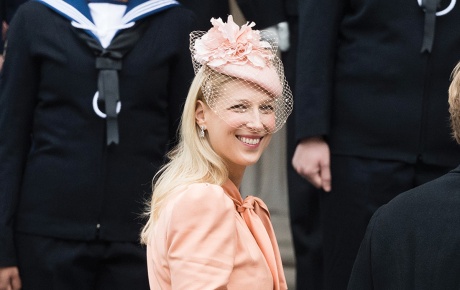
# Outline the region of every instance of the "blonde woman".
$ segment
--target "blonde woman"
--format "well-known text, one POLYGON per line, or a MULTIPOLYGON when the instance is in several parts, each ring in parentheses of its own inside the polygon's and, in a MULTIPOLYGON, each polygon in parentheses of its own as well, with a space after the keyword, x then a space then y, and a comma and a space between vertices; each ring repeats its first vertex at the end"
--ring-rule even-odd
POLYGON ((282 65, 276 54, 277 46, 268 33, 252 29, 254 22, 238 27, 230 15, 226 24, 220 19, 210 19, 213 26, 208 32, 192 32, 191 37, 191 49, 196 75, 189 92, 182 115, 179 144, 169 155, 170 160, 155 177, 149 220, 142 233, 142 240, 147 246, 150 289, 287 289, 278 247, 266 205, 258 198, 250 196, 243 199, 238 189, 246 167, 257 162, 270 141, 271 135, 281 128, 292 110, 292 95, 285 81, 282 65))

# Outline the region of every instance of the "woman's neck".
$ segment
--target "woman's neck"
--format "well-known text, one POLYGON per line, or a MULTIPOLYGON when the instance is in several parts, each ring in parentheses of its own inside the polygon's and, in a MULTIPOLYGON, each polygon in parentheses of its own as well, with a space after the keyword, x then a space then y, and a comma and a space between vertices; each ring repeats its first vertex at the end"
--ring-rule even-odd
POLYGON ((241 185, 245 170, 245 166, 244 168, 237 170, 230 170, 229 168, 229 179, 234 183, 237 188, 240 188, 240 184, 241 185))

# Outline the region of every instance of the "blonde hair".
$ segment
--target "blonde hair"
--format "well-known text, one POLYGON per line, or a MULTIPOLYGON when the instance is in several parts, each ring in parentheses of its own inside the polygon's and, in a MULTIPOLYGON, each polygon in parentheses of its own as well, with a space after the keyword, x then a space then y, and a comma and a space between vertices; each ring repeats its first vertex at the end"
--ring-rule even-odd
POLYGON ((448 90, 449 96, 448 100, 449 104, 450 121, 451 121, 452 134, 455 140, 460 144, 460 61, 455 67, 452 72, 451 77, 451 83, 448 90))
POLYGON ((192 83, 185 103, 180 125, 179 138, 178 144, 173 150, 168 153, 169 162, 162 167, 153 179, 153 191, 151 201, 148 202, 146 215, 148 216, 148 220, 141 233, 141 243, 148 244, 152 229, 167 201, 173 193, 174 189, 180 186, 201 182, 216 184, 222 185, 228 178, 228 171, 223 161, 213 150, 208 142, 207 138, 200 138, 199 133, 200 127, 196 124, 195 115, 197 101, 200 100, 205 103, 201 89, 202 84, 207 80, 207 74, 201 69, 196 75, 192 83))

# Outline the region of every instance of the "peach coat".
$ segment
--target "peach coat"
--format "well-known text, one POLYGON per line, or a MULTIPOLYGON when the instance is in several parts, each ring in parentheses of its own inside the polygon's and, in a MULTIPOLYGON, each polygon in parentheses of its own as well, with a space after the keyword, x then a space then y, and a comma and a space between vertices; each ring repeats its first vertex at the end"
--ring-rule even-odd
POLYGON ((204 183, 191 184, 178 191, 165 207, 154 226, 150 242, 147 246, 148 269, 150 288, 155 290, 182 289, 192 290, 221 289, 282 290, 287 288, 278 247, 266 206, 259 198, 249 196, 243 201, 237 187, 229 180, 222 186, 204 183))

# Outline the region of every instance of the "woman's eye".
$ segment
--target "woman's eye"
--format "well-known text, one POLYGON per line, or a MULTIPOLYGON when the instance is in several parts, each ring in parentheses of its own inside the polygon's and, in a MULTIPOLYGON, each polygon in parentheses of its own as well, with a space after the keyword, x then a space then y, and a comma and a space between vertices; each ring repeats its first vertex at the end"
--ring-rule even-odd
POLYGON ((235 112, 246 112, 248 108, 246 105, 242 104, 237 104, 239 105, 234 105, 229 108, 231 110, 235 112))
POLYGON ((259 109, 262 113, 267 114, 274 112, 274 108, 273 106, 268 104, 264 104, 259 107, 259 109))

